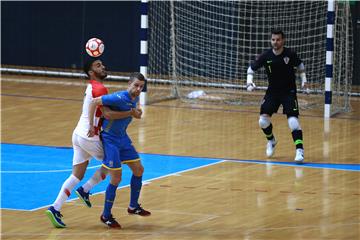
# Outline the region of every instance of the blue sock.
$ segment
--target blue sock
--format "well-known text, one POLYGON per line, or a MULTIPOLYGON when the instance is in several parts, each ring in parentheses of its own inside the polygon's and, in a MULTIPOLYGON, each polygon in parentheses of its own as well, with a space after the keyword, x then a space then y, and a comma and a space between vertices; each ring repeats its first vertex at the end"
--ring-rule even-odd
POLYGON ((130 207, 133 208, 137 208, 139 204, 138 205, 138 201, 142 185, 142 176, 138 177, 134 175, 132 175, 131 181, 130 186, 131 184, 131 190, 130 203, 130 207))
POLYGON ((112 185, 110 182, 106 190, 105 196, 105 200, 103 214, 104 218, 109 218, 111 214, 111 210, 113 205, 116 194, 116 190, 118 186, 112 185))

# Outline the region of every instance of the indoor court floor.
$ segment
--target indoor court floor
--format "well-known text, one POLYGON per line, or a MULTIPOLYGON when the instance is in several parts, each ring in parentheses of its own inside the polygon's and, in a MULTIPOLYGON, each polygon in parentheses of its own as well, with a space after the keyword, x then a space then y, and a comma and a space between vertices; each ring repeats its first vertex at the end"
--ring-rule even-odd
MULTIPOLYGON (((129 216, 126 211, 129 201, 129 169, 124 166, 122 182, 117 192, 113 213, 122 226, 121 230, 109 229, 98 220, 103 208, 104 192, 108 179, 94 188, 91 197, 93 208, 87 208, 72 194, 62 210, 63 220, 68 226, 64 229, 54 229, 44 212, 56 197, 62 183, 70 175, 72 158, 71 135, 80 115, 84 88, 84 80, 50 79, 29 76, 3 75, 1 82, 1 239, 62 239, 143 239, 294 239, 360 239, 360 98, 352 98, 352 112, 339 114, 329 120, 323 120, 322 109, 301 111, 300 122, 304 133, 305 165, 297 165, 293 162, 295 150, 285 116, 279 113, 273 116, 274 133, 279 142, 274 156, 268 160, 265 155, 266 140, 258 125, 258 107, 189 104, 176 100, 161 102, 143 107, 144 115, 141 120, 134 119, 127 130, 140 155, 145 168, 143 188, 140 199, 142 206, 152 212, 151 217, 129 216)), ((100 166, 100 162, 92 160, 88 168, 85 180, 100 166)), ((126 89, 124 85, 120 86, 110 82, 109 92, 126 89)))

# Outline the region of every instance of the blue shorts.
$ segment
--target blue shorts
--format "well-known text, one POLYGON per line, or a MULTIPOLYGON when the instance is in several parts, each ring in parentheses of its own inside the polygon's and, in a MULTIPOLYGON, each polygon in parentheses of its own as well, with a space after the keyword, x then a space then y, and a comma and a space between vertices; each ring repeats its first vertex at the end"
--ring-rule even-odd
POLYGON ((102 131, 101 135, 101 139, 103 144, 104 154, 104 158, 102 162, 103 166, 108 169, 117 170, 121 169, 121 163, 126 163, 138 161, 140 160, 139 156, 135 148, 132 144, 131 139, 126 135, 120 138, 108 134, 102 131))

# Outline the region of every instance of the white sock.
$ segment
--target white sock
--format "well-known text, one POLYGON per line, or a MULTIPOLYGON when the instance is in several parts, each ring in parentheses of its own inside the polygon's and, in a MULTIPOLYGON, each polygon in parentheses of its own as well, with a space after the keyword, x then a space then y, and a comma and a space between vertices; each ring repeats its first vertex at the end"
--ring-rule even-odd
POLYGON ((54 206, 55 210, 60 211, 61 208, 64 203, 68 198, 69 197, 71 192, 76 185, 81 181, 73 175, 70 175, 66 181, 64 182, 58 195, 54 203, 53 204, 53 208, 54 206))
POLYGON ((95 174, 82 186, 84 190, 84 192, 88 193, 92 188, 100 182, 102 181, 102 179, 99 175, 97 171, 96 174, 95 174))

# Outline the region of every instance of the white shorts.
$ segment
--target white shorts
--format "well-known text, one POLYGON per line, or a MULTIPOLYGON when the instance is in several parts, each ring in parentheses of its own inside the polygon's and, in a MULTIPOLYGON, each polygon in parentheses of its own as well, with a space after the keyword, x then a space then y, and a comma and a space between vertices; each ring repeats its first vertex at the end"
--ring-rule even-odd
POLYGON ((86 161, 88 161, 93 157, 100 161, 102 161, 104 156, 102 143, 100 140, 96 141, 91 141, 78 135, 74 132, 72 136, 72 141, 74 153, 73 156, 73 165, 77 165, 86 161))

